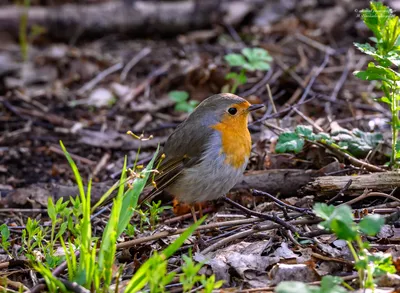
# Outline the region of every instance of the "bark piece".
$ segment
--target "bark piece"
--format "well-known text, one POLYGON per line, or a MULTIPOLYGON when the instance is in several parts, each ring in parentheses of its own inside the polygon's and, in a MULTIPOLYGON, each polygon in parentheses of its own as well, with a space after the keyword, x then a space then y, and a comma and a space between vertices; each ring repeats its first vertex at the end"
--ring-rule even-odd
POLYGON ((374 190, 378 190, 381 192, 391 192, 396 187, 400 186, 400 172, 385 172, 383 173, 373 173, 364 175, 348 176, 332 176, 316 177, 314 181, 305 186, 304 191, 307 193, 317 193, 318 196, 328 196, 334 194, 343 189, 343 188, 351 178, 352 183, 345 193, 350 194, 357 192, 360 193, 367 189, 374 190))

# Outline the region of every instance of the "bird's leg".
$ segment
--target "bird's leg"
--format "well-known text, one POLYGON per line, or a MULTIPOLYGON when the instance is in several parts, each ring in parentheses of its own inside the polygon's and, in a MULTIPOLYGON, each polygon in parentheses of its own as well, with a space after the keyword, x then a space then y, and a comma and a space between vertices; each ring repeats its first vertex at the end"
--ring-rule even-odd
POLYGON ((196 214, 195 207, 194 205, 191 205, 191 212, 193 219, 195 223, 197 222, 197 218, 196 214))
POLYGON ((203 216, 203 214, 202 203, 198 203, 199 217, 202 218, 203 216))
MULTIPOLYGON (((200 247, 201 249, 205 247, 206 247, 205 241, 203 240, 201 236, 200 231, 197 230, 196 232, 196 236, 198 240, 198 247, 196 248, 200 247)), ((195 223, 196 221, 197 223, 197 218, 195 209, 195 205, 191 205, 191 213, 195 223)), ((201 212, 202 214, 202 211, 201 212)))

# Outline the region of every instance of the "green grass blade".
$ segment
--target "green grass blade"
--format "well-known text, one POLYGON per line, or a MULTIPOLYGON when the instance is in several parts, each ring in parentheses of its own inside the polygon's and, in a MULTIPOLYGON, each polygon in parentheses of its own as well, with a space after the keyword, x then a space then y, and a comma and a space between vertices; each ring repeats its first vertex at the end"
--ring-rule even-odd
POLYGON ((123 181, 120 180, 113 184, 113 186, 108 190, 102 196, 99 200, 92 208, 92 214, 96 208, 97 208, 108 199, 113 192, 122 185, 125 185, 128 180, 129 179, 126 179, 123 181))
MULTIPOLYGON (((124 184, 120 184, 117 196, 114 201, 109 220, 103 233, 102 241, 99 253, 98 262, 98 268, 101 275, 104 279, 104 287, 108 288, 110 286, 112 279, 112 267, 114 260, 116 249, 117 233, 117 229, 119 221, 119 217, 121 210, 124 192, 124 184)), ((126 178, 126 171, 127 159, 125 156, 120 182, 124 182, 126 178)))
POLYGON ((43 276, 48 287, 49 288, 51 288, 49 292, 58 292, 60 291, 56 290, 57 286, 61 292, 69 292, 66 288, 64 284, 51 274, 53 273, 41 263, 37 263, 33 264, 33 268, 43 276))
POLYGON ((90 283, 91 279, 89 273, 91 269, 95 264, 91 257, 91 253, 92 249, 91 244, 92 239, 91 230, 91 212, 90 208, 91 190, 92 180, 89 180, 87 191, 87 195, 83 199, 82 205, 83 209, 83 213, 81 223, 81 238, 79 270, 81 275, 82 273, 85 277, 84 281, 85 287, 90 287, 90 283))
MULTIPOLYGON (((148 278, 147 271, 150 265, 152 257, 142 265, 132 278, 125 289, 125 293, 132 293, 137 292, 143 288, 147 284, 148 278)), ((165 260, 171 256, 182 246, 184 242, 201 224, 205 220, 206 216, 204 216, 186 230, 171 244, 160 254, 165 260)))
POLYGON ((65 259, 67 263, 68 273, 69 271, 69 278, 68 276, 69 281, 73 281, 73 276, 72 272, 75 270, 73 268, 72 257, 70 254, 70 250, 68 249, 67 248, 64 241, 62 237, 60 237, 60 242, 64 251, 65 257, 65 259))
POLYGON ((140 195, 144 188, 147 182, 149 177, 159 150, 158 147, 152 159, 147 166, 147 167, 140 173, 144 175, 143 178, 136 178, 133 183, 133 188, 128 190, 125 194, 123 200, 121 212, 119 218, 117 237, 119 237, 125 229, 133 215, 135 209, 140 195))
POLYGON ((85 193, 83 185, 83 182, 78 169, 75 163, 62 142, 63 141, 60 141, 60 145, 65 155, 72 170, 76 180, 78 187, 79 192, 82 202, 85 197, 85 193))

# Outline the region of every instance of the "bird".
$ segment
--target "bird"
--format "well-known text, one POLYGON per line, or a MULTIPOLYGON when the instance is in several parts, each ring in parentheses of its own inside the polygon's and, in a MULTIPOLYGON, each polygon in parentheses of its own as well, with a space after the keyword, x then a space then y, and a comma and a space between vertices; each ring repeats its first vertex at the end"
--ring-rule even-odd
POLYGON ((158 165, 157 172, 154 176, 153 181, 154 188, 148 194, 141 198, 138 202, 149 201, 164 190, 172 195, 180 202, 191 205, 201 202, 218 199, 226 194, 242 177, 249 160, 251 152, 251 138, 248 128, 248 114, 265 106, 261 104, 251 104, 245 99, 233 94, 225 93, 219 93, 211 96, 201 102, 187 118, 174 130, 165 143, 162 151, 156 159, 158 165))

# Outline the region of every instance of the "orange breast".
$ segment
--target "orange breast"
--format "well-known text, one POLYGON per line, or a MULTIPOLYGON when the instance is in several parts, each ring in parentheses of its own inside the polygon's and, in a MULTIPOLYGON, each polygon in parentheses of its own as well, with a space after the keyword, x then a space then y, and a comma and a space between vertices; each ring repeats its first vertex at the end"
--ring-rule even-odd
POLYGON ((243 113, 237 117, 231 117, 227 116, 223 118, 221 123, 216 124, 211 127, 220 132, 221 136, 222 145, 221 152, 226 155, 225 163, 229 164, 236 168, 240 168, 245 163, 246 159, 250 156, 251 148, 251 139, 250 134, 247 127, 247 114, 243 113))

